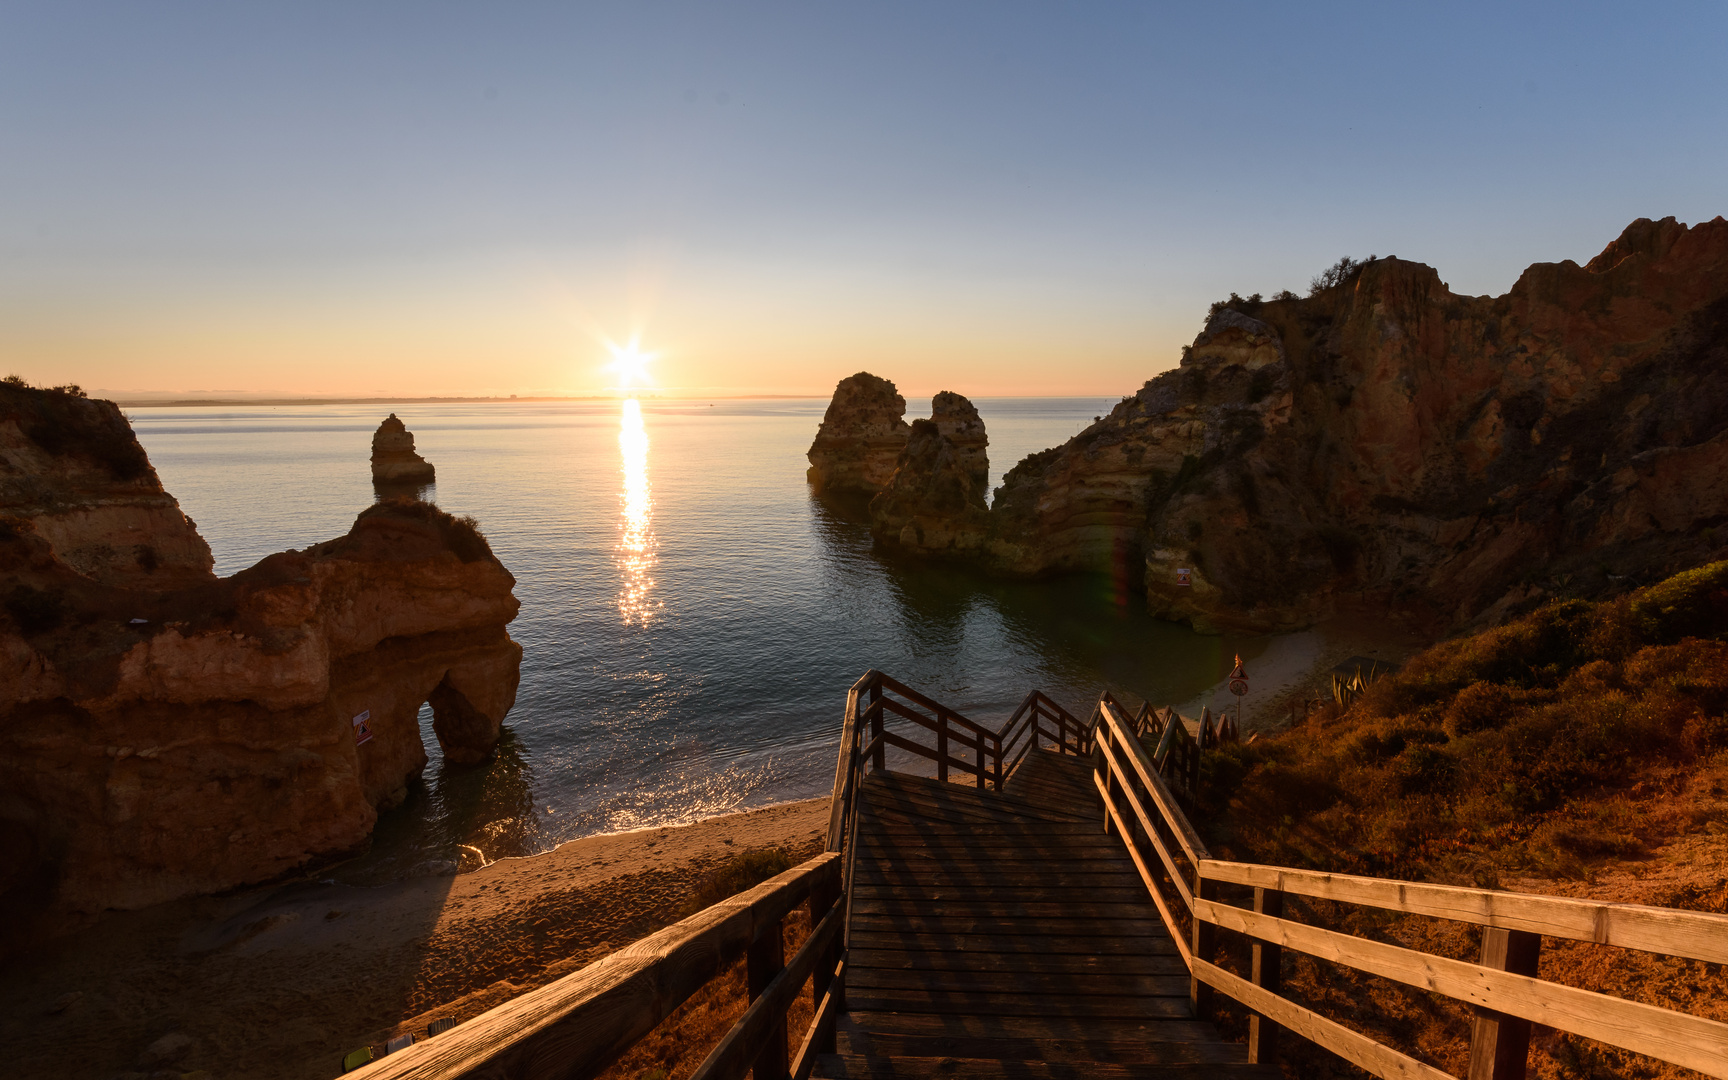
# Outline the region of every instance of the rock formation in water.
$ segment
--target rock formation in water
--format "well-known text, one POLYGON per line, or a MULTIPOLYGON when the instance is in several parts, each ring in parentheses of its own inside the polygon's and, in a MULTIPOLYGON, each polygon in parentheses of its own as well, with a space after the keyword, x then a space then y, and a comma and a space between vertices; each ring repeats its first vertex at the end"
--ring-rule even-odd
POLYGON ((839 382, 807 456, 811 464, 806 477, 820 492, 874 494, 886 487, 911 431, 904 419, 905 401, 892 382, 862 371, 839 382))
POLYGON ((1011 576, 1138 565, 1154 610, 1202 628, 1285 629, 1312 623, 1346 597, 1428 611, 1444 622, 1492 620, 1554 594, 1599 596, 1723 555, 1728 494, 1728 223, 1719 218, 1693 227, 1639 219, 1592 261, 1532 265, 1504 297, 1457 296, 1425 265, 1392 258, 1339 267, 1338 280, 1303 299, 1233 300, 1215 312, 1178 367, 1152 380, 1066 444, 1022 460, 998 489, 977 559, 986 567, 1011 576))
POLYGON ((280 552, 227 579, 212 575, 208 550, 176 509, 113 405, 12 386, 0 388, 0 434, 6 471, 0 498, 0 839, 0 910, 128 908, 278 877, 364 846, 380 809, 398 802, 427 761, 417 718, 421 703, 432 703, 436 735, 450 761, 479 762, 491 753, 516 692, 521 651, 505 629, 517 612, 513 579, 471 523, 414 500, 388 500, 362 512, 347 535, 305 550, 280 552), (30 425, 42 414, 101 424, 108 442, 58 441, 30 425), (164 535, 193 556, 176 565, 162 555, 164 535), (129 553, 140 544, 159 551, 153 571, 129 553), (114 529, 106 538, 90 523, 104 520, 114 529), (43 491, 63 493, 45 509, 43 491))
POLYGON ((429 484, 435 482, 435 468, 415 451, 414 436, 393 412, 380 424, 373 437, 371 461, 372 476, 375 484, 408 486, 429 484))
POLYGON ((887 485, 870 503, 871 530, 878 542, 919 555, 970 555, 977 552, 989 529, 987 440, 983 421, 967 398, 945 390, 934 397, 932 418, 912 421, 911 434, 887 485))

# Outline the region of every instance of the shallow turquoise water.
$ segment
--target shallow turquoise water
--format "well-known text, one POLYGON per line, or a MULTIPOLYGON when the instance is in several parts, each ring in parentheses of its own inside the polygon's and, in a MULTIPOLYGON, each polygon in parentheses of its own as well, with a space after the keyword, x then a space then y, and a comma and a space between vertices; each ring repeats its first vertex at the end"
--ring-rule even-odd
MULTIPOLYGON (((874 666, 995 727, 1035 685, 1080 713, 1103 688, 1160 702, 1183 701, 1218 679, 1238 649, 1252 659, 1262 643, 1204 636, 1150 618, 1130 582, 1101 574, 1026 583, 997 582, 951 568, 901 564, 878 555, 857 516, 811 497, 804 455, 826 402, 802 400, 409 405, 397 409, 439 474, 429 496, 451 512, 474 515, 517 582, 522 611, 510 631, 525 647, 520 695, 496 761, 473 769, 445 765, 423 717, 432 763, 407 804, 382 820, 372 854, 343 871, 355 880, 434 870, 460 859, 463 845, 490 858, 532 852, 581 835, 678 822, 828 792, 846 686, 874 666)), ((373 497, 367 463, 372 431, 388 410, 373 405, 269 408, 136 408, 129 414, 163 481, 210 542, 220 574, 231 574, 272 552, 340 536, 373 497)), ((995 478, 1026 454, 1064 441, 1112 403, 1099 399, 987 399, 977 402, 989 429, 995 478)))

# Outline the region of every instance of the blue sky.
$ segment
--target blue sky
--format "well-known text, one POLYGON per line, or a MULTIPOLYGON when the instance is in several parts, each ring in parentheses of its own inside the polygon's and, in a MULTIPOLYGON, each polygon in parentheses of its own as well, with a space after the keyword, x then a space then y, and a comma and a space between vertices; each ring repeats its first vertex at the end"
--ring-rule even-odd
POLYGON ((608 383, 606 342, 638 337, 669 392, 821 392, 863 367, 921 394, 944 388, 973 393, 1125 393, 1173 363, 1213 298, 1296 288, 1341 255, 1393 254, 1433 264, 1457 292, 1503 293, 1529 262, 1589 258, 1636 216, 1707 220, 1728 210, 1728 6, 971 4, 60 4, 0 3, 0 365, 34 380, 127 390, 440 393, 589 392, 608 383))

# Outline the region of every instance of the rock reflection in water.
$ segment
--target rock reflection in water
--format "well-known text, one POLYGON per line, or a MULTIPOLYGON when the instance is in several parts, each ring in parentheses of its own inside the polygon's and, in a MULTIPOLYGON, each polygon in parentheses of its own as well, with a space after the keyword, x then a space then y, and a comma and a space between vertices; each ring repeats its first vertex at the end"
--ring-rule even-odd
POLYGON ((1028 690, 1038 686, 1075 711, 1087 712, 1101 690, 1108 688, 1120 697, 1172 704, 1190 699, 1219 680, 1236 652, 1252 662, 1272 639, 1201 635, 1186 627, 1153 618, 1129 571, 1063 574, 1029 581, 990 578, 962 564, 930 563, 891 556, 872 546, 865 501, 811 496, 814 529, 850 605, 888 605, 896 640, 861 644, 857 675, 873 665, 917 688, 933 694, 987 726, 1003 721, 1028 690), (891 667, 878 656, 901 656, 904 668, 891 667))

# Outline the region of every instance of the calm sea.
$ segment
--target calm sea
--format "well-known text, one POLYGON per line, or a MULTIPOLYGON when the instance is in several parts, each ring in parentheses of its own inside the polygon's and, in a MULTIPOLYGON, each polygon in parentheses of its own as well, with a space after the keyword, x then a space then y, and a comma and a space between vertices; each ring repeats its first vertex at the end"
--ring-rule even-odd
MULTIPOLYGON (((857 514, 811 497, 804 459, 826 401, 803 399, 411 405, 397 409, 439 477, 426 496, 453 513, 473 515, 516 580, 522 611, 510 631, 524 646, 521 690, 496 761, 467 769, 441 761, 426 709, 421 716, 432 763, 404 806, 384 815, 371 854, 338 872, 351 881, 375 880, 533 852, 582 835, 654 826, 828 793, 846 686, 873 666, 995 727, 1034 686, 1080 713, 1103 687, 1162 703, 1186 700, 1223 674, 1233 649, 1253 656, 1256 643, 1199 635, 1149 617, 1131 585, 1103 575, 1024 583, 996 582, 951 568, 909 565, 879 556, 857 514)), ((274 552, 340 536, 373 497, 368 468, 371 435, 387 407, 134 408, 128 412, 163 481, 211 544, 219 574, 231 574, 274 552)), ((1113 402, 1090 399, 981 399, 995 479, 1026 454, 1063 442, 1113 402)))

